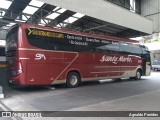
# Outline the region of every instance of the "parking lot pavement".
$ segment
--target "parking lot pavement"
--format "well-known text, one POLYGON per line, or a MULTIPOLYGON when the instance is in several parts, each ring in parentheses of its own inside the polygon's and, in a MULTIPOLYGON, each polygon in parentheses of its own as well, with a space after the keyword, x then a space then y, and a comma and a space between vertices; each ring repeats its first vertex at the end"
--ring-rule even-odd
POLYGON ((16 119, 9 117, 4 116, 7 114, 3 113, 5 114, 2 113, 9 110, 0 100, 0 113, 1 115, 0 116, 3 116, 1 117, 0 118, 0 120, 16 120, 16 119))
POLYGON ((95 82, 91 82, 83 83, 81 87, 71 89, 65 88, 63 85, 53 86, 57 89, 52 89, 52 87, 44 86, 43 87, 23 88, 13 88, 15 89, 8 88, 5 92, 5 98, 0 101, 14 111, 53 111, 72 110, 76 111, 77 110, 85 111, 86 110, 92 111, 93 110, 101 111, 116 110, 120 111, 123 110, 129 111, 130 110, 160 110, 159 102, 158 101, 160 98, 160 76, 159 72, 152 72, 151 76, 147 77, 143 77, 142 80, 131 80, 125 79, 120 82, 116 82, 111 80, 107 80, 100 83, 95 82))

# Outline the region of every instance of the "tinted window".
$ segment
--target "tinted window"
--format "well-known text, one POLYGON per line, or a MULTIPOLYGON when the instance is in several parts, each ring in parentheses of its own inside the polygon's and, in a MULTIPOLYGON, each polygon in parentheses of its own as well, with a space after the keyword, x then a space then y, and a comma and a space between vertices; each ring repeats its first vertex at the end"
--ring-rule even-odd
POLYGON ((142 50, 140 46, 141 45, 135 44, 131 44, 131 53, 137 55, 142 55, 142 50))
POLYGON ((26 34, 29 44, 36 47, 49 50, 71 51, 80 52, 88 52, 107 53, 115 53, 132 54, 141 55, 142 53, 142 51, 139 45, 135 44, 128 43, 124 42, 113 41, 109 40, 105 40, 91 37, 87 37, 78 35, 70 34, 59 32, 45 30, 32 28, 27 28, 26 30, 26 34))
POLYGON ((98 43, 93 44, 95 45, 95 48, 96 52, 109 53, 110 53, 113 52, 111 53, 119 51, 119 42, 115 41, 112 41, 102 40, 98 43))
POLYGON ((126 54, 132 53, 131 52, 131 44, 130 43, 120 42, 120 52, 126 54))
POLYGON ((17 36, 18 26, 16 26, 10 30, 7 34, 6 39, 6 51, 13 50, 15 50, 17 47, 17 36))
POLYGON ((92 41, 89 41, 86 37, 70 34, 63 33, 52 31, 42 30, 38 29, 28 28, 27 30, 26 28, 26 33, 28 40, 29 43, 33 46, 44 49, 51 50, 69 51, 84 52, 92 52, 94 50, 94 46, 92 41))
POLYGON ((148 54, 149 52, 148 48, 144 46, 141 45, 141 47, 143 54, 148 54))

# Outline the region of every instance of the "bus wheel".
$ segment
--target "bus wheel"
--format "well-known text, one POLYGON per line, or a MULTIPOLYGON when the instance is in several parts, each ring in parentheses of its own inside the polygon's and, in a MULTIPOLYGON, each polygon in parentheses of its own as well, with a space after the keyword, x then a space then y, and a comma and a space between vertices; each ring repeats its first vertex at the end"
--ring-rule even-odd
POLYGON ((135 78, 136 80, 140 80, 142 75, 142 74, 141 70, 137 70, 135 78))
POLYGON ((114 80, 113 78, 114 82, 121 82, 123 80, 120 78, 115 78, 114 80))
POLYGON ((70 88, 72 88, 77 87, 80 83, 80 75, 76 72, 70 72, 67 76, 66 82, 66 86, 70 88))

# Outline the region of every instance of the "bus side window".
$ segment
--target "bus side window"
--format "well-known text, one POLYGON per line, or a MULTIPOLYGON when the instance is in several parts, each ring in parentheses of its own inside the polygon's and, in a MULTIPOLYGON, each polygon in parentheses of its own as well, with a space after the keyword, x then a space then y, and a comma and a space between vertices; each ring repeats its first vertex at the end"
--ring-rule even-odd
POLYGON ((131 53, 131 49, 130 45, 131 47, 130 43, 120 42, 120 53, 125 54, 130 54, 131 53))
POLYGON ((106 43, 101 43, 103 42, 98 43, 94 43, 95 47, 95 52, 100 53, 110 53, 117 54, 117 53, 119 50, 119 43, 118 42, 110 41, 106 41, 106 43))
POLYGON ((98 53, 110 53, 110 49, 109 51, 106 47, 105 49, 105 46, 101 46, 99 47, 95 47, 95 52, 98 53))
POLYGON ((95 51, 97 53, 110 53, 111 51, 103 49, 100 49, 96 48, 95 51))
POLYGON ((131 48, 131 53, 135 55, 141 56, 142 55, 142 51, 140 46, 139 45, 133 44, 131 48))

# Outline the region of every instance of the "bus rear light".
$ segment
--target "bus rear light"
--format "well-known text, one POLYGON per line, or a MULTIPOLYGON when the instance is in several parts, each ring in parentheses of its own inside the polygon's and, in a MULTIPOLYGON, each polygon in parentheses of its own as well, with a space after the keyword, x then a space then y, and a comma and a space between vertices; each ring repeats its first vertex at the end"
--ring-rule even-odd
POLYGON ((18 75, 22 73, 22 70, 20 68, 17 72, 17 76, 18 75))
POLYGON ((17 69, 18 67, 17 74, 18 75, 22 73, 22 65, 21 61, 18 61, 18 65, 17 69))
POLYGON ((34 80, 34 78, 33 78, 29 81, 33 82, 34 80))

